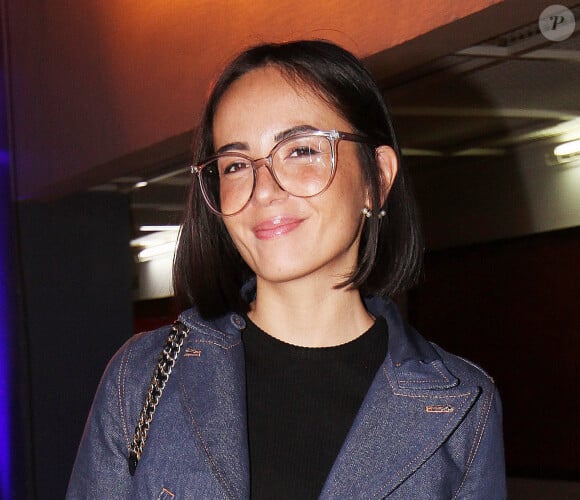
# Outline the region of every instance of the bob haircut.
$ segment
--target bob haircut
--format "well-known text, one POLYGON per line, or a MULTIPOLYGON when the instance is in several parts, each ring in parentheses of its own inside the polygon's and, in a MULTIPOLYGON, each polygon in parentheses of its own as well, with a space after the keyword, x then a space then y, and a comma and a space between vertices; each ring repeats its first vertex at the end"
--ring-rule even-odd
MULTIPOLYGON (((232 61, 214 85, 194 142, 195 163, 215 153, 213 141, 213 119, 220 100, 234 82, 244 75, 258 68, 275 67, 293 85, 307 87, 350 123, 356 133, 368 137, 372 145, 359 144, 359 156, 364 179, 371 195, 373 213, 386 210, 386 216, 381 219, 375 216, 365 220, 362 232, 357 267, 339 286, 357 288, 364 295, 394 295, 404 291, 415 283, 420 272, 423 248, 414 199, 411 194, 408 175, 401 164, 401 155, 390 113, 372 76, 355 56, 338 46, 325 41, 313 40, 261 45, 248 49, 232 61), (375 160, 375 146, 386 145, 393 147, 399 161, 399 169, 386 201, 381 208, 381 176, 375 160)), ((195 306, 203 317, 216 317, 231 311, 246 313, 250 304, 241 292, 242 286, 255 275, 242 259, 229 236, 222 219, 211 212, 204 201, 198 182, 194 181, 191 186, 173 269, 174 287, 179 306, 183 308, 195 306)))

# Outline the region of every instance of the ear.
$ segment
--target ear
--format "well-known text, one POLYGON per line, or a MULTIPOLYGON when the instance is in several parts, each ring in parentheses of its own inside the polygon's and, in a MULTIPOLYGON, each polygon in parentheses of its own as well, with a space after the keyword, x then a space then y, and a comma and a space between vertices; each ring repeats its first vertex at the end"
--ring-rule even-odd
POLYGON ((383 145, 376 148, 375 153, 376 160, 380 175, 381 185, 380 189, 381 191, 380 198, 381 202, 381 206, 383 206, 387 198, 398 172, 399 162, 396 154, 392 147, 385 145, 383 145))

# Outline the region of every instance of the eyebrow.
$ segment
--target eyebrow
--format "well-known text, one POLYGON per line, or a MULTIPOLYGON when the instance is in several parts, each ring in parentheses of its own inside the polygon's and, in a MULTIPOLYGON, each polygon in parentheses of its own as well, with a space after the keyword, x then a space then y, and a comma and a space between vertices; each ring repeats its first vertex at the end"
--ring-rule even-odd
MULTIPOLYGON (((295 126, 281 132, 277 133, 274 137, 274 141, 277 143, 287 138, 297 134, 305 132, 309 132, 319 130, 311 125, 303 124, 301 125, 295 126)), ((249 147, 248 143, 242 142, 233 142, 222 146, 217 150, 215 154, 219 154, 234 150, 248 151, 249 147)))
POLYGON ((318 130, 314 127, 306 124, 302 124, 304 125, 299 125, 286 130, 279 133, 275 135, 274 139, 276 143, 285 139, 289 137, 301 133, 314 131, 318 130))

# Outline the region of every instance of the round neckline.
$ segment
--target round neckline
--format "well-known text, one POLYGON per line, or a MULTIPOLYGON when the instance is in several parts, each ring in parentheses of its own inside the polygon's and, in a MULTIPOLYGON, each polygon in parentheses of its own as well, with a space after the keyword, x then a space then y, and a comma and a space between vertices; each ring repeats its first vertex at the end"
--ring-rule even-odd
POLYGON ((311 347, 292 344, 272 336, 255 324, 250 318, 246 316, 247 325, 242 335, 243 342, 246 346, 255 347, 252 352, 256 357, 263 358, 282 357, 319 360, 328 359, 349 358, 356 356, 377 342, 377 338, 387 333, 387 327, 386 320, 382 317, 377 317, 371 326, 356 338, 344 343, 332 346, 311 347))

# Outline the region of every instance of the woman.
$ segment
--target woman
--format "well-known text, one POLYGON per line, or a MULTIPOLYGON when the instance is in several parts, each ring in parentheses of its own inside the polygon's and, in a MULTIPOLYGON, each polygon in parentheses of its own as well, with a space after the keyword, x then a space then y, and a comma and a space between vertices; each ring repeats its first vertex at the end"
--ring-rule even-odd
POLYGON ((475 366, 432 345, 404 323, 389 296, 403 291, 415 281, 420 264, 421 242, 390 116, 374 80, 353 55, 325 41, 303 41, 251 48, 231 63, 213 88, 199 132, 193 183, 175 263, 174 280, 178 297, 194 307, 181 314, 158 364, 159 352, 171 330, 167 328, 133 337, 113 358, 101 382, 81 444, 67 498, 429 498, 501 498, 505 497, 500 402, 492 379, 475 366))

